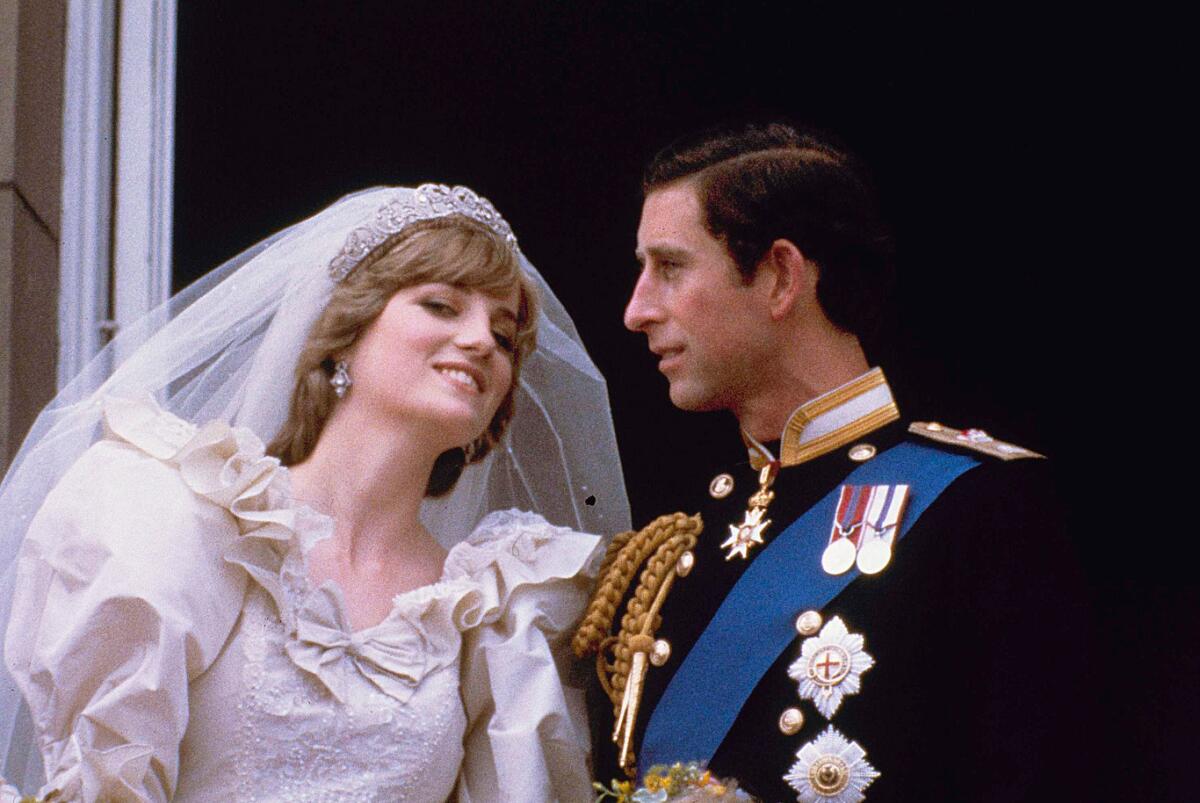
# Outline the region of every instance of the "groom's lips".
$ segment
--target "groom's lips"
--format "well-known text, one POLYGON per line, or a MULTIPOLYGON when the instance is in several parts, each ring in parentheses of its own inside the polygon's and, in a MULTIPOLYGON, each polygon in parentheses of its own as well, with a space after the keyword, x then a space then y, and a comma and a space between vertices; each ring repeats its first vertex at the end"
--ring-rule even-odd
POLYGON ((678 347, 657 347, 650 349, 659 356, 659 363, 658 368, 660 372, 665 373, 678 365, 680 360, 680 356, 684 350, 682 346, 678 347))

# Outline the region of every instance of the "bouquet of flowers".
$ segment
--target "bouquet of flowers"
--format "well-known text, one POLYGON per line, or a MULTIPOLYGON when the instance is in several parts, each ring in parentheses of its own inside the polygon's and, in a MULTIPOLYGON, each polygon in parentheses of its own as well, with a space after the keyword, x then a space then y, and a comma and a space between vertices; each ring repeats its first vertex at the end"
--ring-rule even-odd
POLYGON ((737 787, 736 781, 718 779, 697 762, 652 766, 643 776, 641 786, 634 788, 633 782, 614 780, 608 788, 597 781, 593 785, 598 793, 595 803, 602 803, 609 800, 613 803, 703 803, 729 802, 750 803, 757 800, 737 787))

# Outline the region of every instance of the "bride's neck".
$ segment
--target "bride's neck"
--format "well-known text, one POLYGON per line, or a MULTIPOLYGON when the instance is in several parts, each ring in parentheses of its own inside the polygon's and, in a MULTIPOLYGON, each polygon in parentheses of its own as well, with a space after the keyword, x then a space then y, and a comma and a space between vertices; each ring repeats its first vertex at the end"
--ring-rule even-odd
POLYGON ((335 518, 339 536, 352 538, 355 548, 377 553, 397 547, 405 538, 429 538, 420 521, 420 508, 439 447, 430 441, 427 427, 359 415, 349 404, 329 418, 313 451, 305 460, 291 468, 292 492, 295 498, 335 518))

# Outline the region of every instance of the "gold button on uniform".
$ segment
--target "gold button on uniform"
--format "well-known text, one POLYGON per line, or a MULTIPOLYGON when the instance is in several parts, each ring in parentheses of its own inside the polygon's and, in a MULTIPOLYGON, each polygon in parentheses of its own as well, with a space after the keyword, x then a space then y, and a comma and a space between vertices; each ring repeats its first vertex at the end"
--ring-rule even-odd
POLYGON ((866 443, 861 443, 854 446, 849 450, 848 455, 851 460, 857 462, 864 462, 874 457, 876 453, 876 449, 872 444, 866 443))
POLYGON ((710 495, 716 499, 722 499, 728 496, 732 491, 734 487, 734 479, 729 473, 722 473, 713 478, 710 483, 709 490, 710 495))
POLYGON ((676 573, 681 577, 686 577, 691 571, 695 564, 695 557, 693 551, 689 550, 681 554, 676 563, 676 573))
POLYGON ((785 710, 779 717, 778 725, 781 732, 786 735, 795 735, 802 727, 804 722, 804 718, 800 709, 792 707, 785 710))
POLYGON ((671 652, 671 647, 668 641, 661 639, 655 641, 650 652, 649 660, 651 664, 657 667, 663 666, 669 659, 671 652))
POLYGON ((804 612, 798 616, 795 622, 795 628, 800 635, 805 637, 814 635, 819 631, 823 623, 820 613, 814 610, 810 610, 804 612))

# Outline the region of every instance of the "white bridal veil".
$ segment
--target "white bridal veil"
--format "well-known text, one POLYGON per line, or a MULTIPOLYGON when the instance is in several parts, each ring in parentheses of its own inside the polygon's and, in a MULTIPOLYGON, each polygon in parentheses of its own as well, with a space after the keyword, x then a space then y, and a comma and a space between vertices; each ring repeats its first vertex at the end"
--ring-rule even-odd
MULTIPOLYGON (((10 614, 15 557, 32 516, 67 469, 101 434, 101 400, 108 395, 134 398, 150 393, 162 408, 196 424, 219 418, 247 427, 268 443, 286 418, 298 351, 349 258, 351 268, 387 235, 416 220, 464 213, 505 233, 510 230, 488 202, 466 189, 424 184, 417 188, 375 188, 345 197, 314 216, 273 235, 225 263, 117 336, 39 415, 0 487, 0 637, 5 632, 10 614)), ((486 511, 513 506, 541 513, 552 523, 607 536, 629 527, 629 516, 605 382, 590 359, 567 312, 523 254, 520 262, 542 293, 537 350, 523 363, 513 419, 503 442, 482 461, 467 467, 451 495, 427 502, 423 514, 430 529, 446 547, 467 535, 486 511)), ((0 661, 0 776, 23 789, 36 789, 44 780, 28 711, 5 667, 0 661)))

